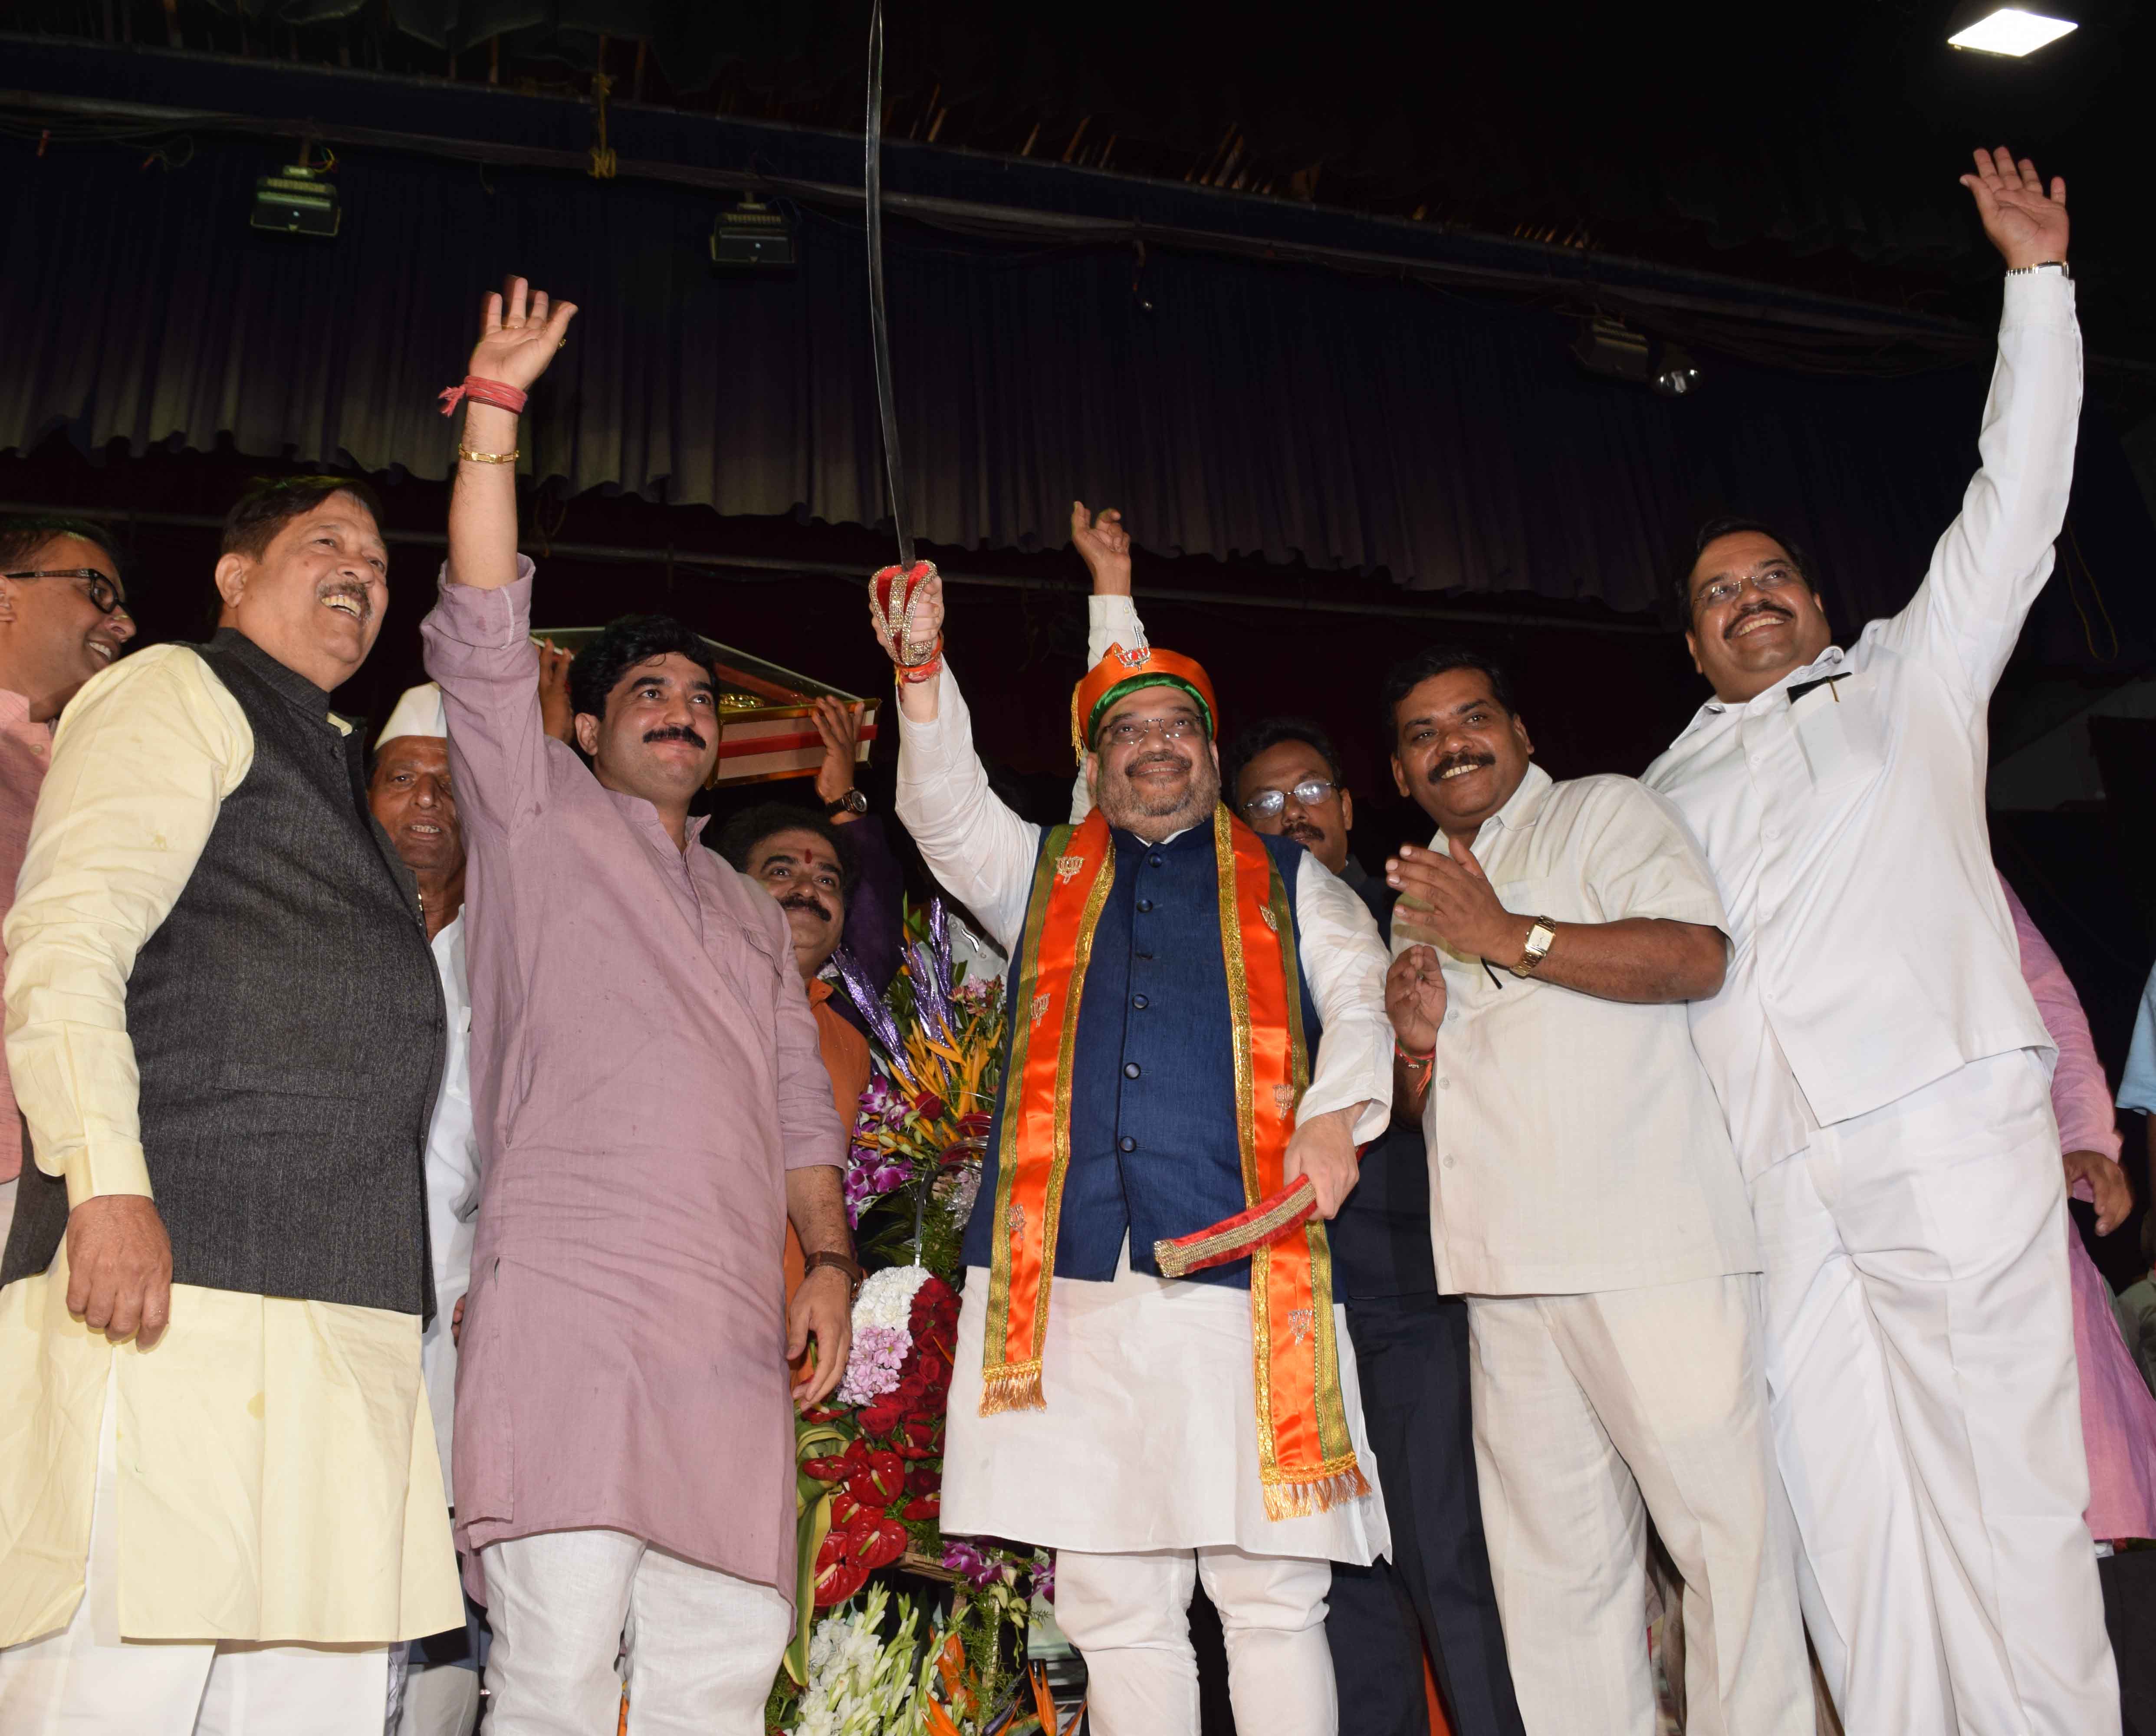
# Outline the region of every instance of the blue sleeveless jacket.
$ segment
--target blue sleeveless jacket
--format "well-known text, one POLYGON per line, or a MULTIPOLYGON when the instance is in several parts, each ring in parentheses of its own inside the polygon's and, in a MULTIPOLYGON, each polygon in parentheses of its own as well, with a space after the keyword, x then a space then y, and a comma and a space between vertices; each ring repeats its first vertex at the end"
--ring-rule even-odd
MULTIPOLYGON (((1155 846, 1116 828, 1113 883, 1100 917, 1081 994, 1071 1093, 1070 1154, 1053 1268, 1059 1277, 1111 1280, 1127 1232, 1132 1270, 1154 1273, 1153 1242, 1199 1230, 1245 1208, 1236 1124, 1229 1004, 1221 945, 1212 826, 1207 823, 1155 846)), ((1005 1097, 1012 1084, 1009 1047, 982 1184, 963 1240, 966 1264, 988 1267, 1005 1097)), ((1292 908, 1302 845, 1289 839, 1265 837, 1292 908)), ((1191 1281, 1248 1288, 1247 1259, 1195 1274, 1191 1281)), ((1321 1030, 1306 984, 1301 991, 1305 1037, 1314 1063, 1321 1030)), ((1007 979, 1014 996, 1026 960, 1014 954, 1007 979)), ((1013 1026, 1025 1009, 1013 1004, 1013 1026)))

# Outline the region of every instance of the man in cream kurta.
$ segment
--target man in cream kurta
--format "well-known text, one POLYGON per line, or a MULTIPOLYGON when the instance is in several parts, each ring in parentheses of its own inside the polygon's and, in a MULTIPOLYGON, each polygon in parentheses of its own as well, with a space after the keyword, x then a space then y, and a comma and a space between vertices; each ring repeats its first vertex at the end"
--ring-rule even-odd
POLYGON ((155 647, 94 679, 63 719, 8 927, 9 1063, 37 1161, 0 1288, 0 1718, 6 1731, 361 1736, 381 1729, 393 1643, 454 1626, 462 1615, 419 1360, 428 1281, 420 1147, 442 1052, 441 1001, 411 880, 363 807, 354 725, 329 710, 327 691, 363 660, 386 603, 384 553, 368 503, 356 489, 309 478, 249 496, 229 518, 218 576, 227 623, 210 645, 155 647))
POLYGON ((1720 1109, 1690 1040, 1685 1003, 1718 988, 1727 963, 1722 911, 1704 860, 1670 806, 1630 779, 1604 776, 1557 783, 1538 767, 1502 670, 1471 652, 1432 650, 1398 666, 1386 682, 1395 779, 1439 826, 1429 848, 1402 847, 1387 876, 1398 890, 1388 994, 1400 1050, 1398 1101, 1422 1109, 1439 1283, 1468 1297, 1474 1430, 1485 1531, 1520 1709, 1529 1736, 1653 1736, 1658 1719, 1643 1633, 1650 1518, 1684 1579, 1688 1730, 1703 1736, 1810 1736, 1815 1720, 1789 1530, 1768 1447, 1756 1251, 1744 1191, 1720 1109))
MULTIPOLYGON (((945 1459, 944 1523, 949 1531, 999 1533, 1058 1549, 1058 1620, 1088 1661, 1095 1725, 1103 1736, 1177 1736, 1196 1729, 1196 1677, 1183 1612, 1199 1576, 1224 1619, 1237 1724, 1248 1735, 1325 1736, 1337 1719, 1322 1623, 1330 1559, 1368 1562, 1389 1543, 1376 1493, 1287 1519, 1267 1518, 1255 1410, 1251 1316, 1246 1291, 1216 1282, 1168 1281, 1153 1271, 1147 1194, 1172 1195, 1180 1151, 1152 1148, 1155 1125, 1127 1110, 1153 1086, 1147 1071, 1184 1038, 1171 960, 1219 955, 1219 919, 1213 893, 1187 896, 1185 877, 1213 886, 1209 839, 1218 786, 1207 720, 1178 689, 1148 685, 1102 708, 1096 736, 1106 741, 1118 725, 1176 727, 1086 756, 1101 809, 1112 824, 1121 911, 1111 910, 1121 953, 1096 946, 1085 977, 1081 1048, 1120 1004, 1127 1018, 1119 1066, 1126 1112, 1082 1200, 1076 1173, 1065 1195, 1041 1370, 1045 1406, 981 1415, 989 1275, 970 1235, 945 1459), (1139 780, 1153 809, 1188 807, 1204 820, 1134 818, 1116 778, 1139 780), (1106 1223, 1098 1276, 1065 1276, 1075 1239, 1106 1223)), ((1328 1211, 1353 1182, 1352 1145, 1381 1129, 1389 1093, 1389 1044, 1378 1001, 1383 953, 1366 909, 1313 859, 1288 845, 1293 914, 1306 984, 1323 1029, 1295 1126, 1328 1211), (1326 1135, 1336 1135, 1344 1171, 1327 1168, 1326 1135)), ((1042 834, 996 800, 973 750, 969 715, 950 671, 902 685, 897 809, 932 870, 1008 948, 1019 949, 1042 834)), ((1335 1309, 1341 1390, 1358 1453, 1369 1469, 1352 1353, 1335 1309)), ((1186 1038, 1228 1046, 1226 1023, 1186 1038)), ((1175 1235, 1204 1227, 1199 1219, 1170 1225, 1175 1235)))

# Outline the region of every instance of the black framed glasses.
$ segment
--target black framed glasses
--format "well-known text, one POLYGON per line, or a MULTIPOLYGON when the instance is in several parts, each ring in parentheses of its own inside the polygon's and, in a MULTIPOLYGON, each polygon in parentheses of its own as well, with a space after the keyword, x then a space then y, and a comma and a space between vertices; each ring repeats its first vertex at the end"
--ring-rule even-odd
POLYGON ((1281 813, 1290 793, 1305 808, 1312 807, 1336 792, 1340 786, 1326 779, 1310 778, 1296 783, 1289 792, 1274 788, 1260 789, 1240 804, 1246 817, 1254 819, 1274 818, 1281 813))
POLYGON ((100 614, 110 615, 124 605, 125 597, 116 582, 110 576, 95 568, 23 570, 0 573, 0 578, 13 580, 30 580, 44 578, 64 578, 87 581, 86 595, 100 614))

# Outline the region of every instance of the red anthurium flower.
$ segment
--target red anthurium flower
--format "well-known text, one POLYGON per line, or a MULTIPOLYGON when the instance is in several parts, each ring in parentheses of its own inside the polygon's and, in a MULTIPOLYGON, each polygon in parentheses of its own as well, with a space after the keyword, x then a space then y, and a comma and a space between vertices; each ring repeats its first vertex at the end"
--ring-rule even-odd
POLYGON ((867 1470, 869 1483, 877 1498, 873 1504, 886 1507, 904 1493, 906 1472, 904 1462, 896 1452, 883 1450, 871 1453, 867 1470))
MULTIPOLYGON (((858 1561, 850 1561, 842 1555, 831 1565, 824 1565, 824 1558, 818 1554, 815 1574, 815 1606, 819 1609, 830 1609, 831 1605, 841 1605, 869 1582, 869 1570, 858 1561)), ((846 1535, 841 1531, 832 1531, 829 1542, 840 1542, 846 1535)))
POLYGON ((830 1520, 834 1530, 842 1529, 858 1514, 867 1510, 850 1488, 842 1484, 833 1492, 830 1520))
POLYGON ((908 1502, 902 1510, 902 1517, 908 1521, 937 1520, 940 1518, 940 1491, 923 1495, 908 1502))
POLYGON ((906 1549, 907 1538, 902 1524, 886 1515, 863 1513, 848 1526, 844 1533, 847 1555, 856 1564, 868 1570, 886 1566, 897 1560, 906 1549))
POLYGON ((801 1468, 807 1475, 823 1482, 832 1483, 842 1481, 853 1467, 844 1455, 813 1458, 803 1462, 801 1468))

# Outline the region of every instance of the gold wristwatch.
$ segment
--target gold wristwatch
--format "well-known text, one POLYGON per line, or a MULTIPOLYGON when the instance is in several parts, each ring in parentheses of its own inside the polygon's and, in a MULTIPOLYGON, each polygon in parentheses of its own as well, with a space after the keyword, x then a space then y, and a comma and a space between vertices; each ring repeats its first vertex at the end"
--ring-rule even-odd
POLYGON ((1547 917, 1537 917, 1526 939, 1522 961, 1508 968, 1517 977, 1525 978, 1531 976, 1544 959, 1555 937, 1553 921, 1547 917))

